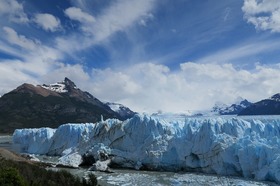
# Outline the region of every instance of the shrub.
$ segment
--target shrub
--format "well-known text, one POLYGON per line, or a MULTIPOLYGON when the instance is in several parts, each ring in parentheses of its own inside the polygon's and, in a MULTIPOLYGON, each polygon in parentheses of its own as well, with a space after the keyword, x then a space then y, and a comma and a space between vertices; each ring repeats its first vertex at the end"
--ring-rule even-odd
POLYGON ((27 185, 34 186, 41 186, 49 185, 54 186, 58 185, 77 186, 93 186, 97 185, 97 179, 93 174, 89 175, 89 180, 87 181, 84 179, 82 180, 66 171, 57 171, 47 170, 37 165, 25 162, 20 162, 8 160, 0 159, 0 185, 11 186, 15 185, 16 186, 23 186, 27 185))
POLYGON ((22 176, 20 175, 18 170, 14 168, 1 168, 0 171, 0 185, 11 186, 23 186, 27 185, 26 182, 22 176))

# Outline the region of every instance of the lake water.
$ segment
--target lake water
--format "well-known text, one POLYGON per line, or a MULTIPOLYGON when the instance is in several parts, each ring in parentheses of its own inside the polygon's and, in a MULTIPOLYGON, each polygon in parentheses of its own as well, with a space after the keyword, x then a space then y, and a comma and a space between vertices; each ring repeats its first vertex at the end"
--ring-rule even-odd
MULTIPOLYGON (((141 171, 122 169, 113 169, 114 173, 109 174, 100 172, 89 172, 94 174, 95 174, 97 178, 100 185, 105 186, 111 186, 115 185, 126 186, 151 186, 149 185, 158 186, 167 186, 171 185, 178 186, 188 185, 193 186, 249 186, 275 186, 279 184, 268 182, 259 182, 240 178, 230 177, 211 175, 192 173, 188 173, 184 172, 180 173, 168 172, 144 171, 141 171)), ((12 144, 12 136, 0 136, 0 148, 4 148, 18 153, 18 149, 12 144)), ((71 173, 80 177, 84 177, 90 173, 85 169, 81 168, 79 169, 64 169, 71 173)), ((57 157, 38 156, 38 158, 44 161, 49 161, 53 162, 57 161, 57 157)), ((54 170, 59 170, 63 168, 50 168, 54 170)))
POLYGON ((4 136, 0 135, 0 148, 4 148, 11 151, 16 152, 17 152, 19 151, 15 149, 12 143, 12 136, 4 136))

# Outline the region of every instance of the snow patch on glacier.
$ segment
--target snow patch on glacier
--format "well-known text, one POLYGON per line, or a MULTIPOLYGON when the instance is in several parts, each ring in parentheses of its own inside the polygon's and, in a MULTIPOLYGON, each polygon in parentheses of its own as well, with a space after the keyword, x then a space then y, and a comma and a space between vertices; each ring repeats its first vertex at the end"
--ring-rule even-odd
POLYGON ((19 129, 15 131, 13 137, 14 143, 19 144, 24 152, 41 154, 56 155, 61 155, 60 163, 78 166, 82 161, 82 155, 91 155, 97 161, 102 161, 101 155, 105 155, 111 159, 111 163, 118 166, 138 169, 163 170, 170 170, 175 171, 182 170, 199 171, 207 173, 213 173, 221 175, 233 175, 242 176, 259 180, 268 180, 280 183, 280 117, 217 117, 213 118, 197 117, 181 118, 163 117, 153 117, 145 115, 135 115, 134 117, 123 122, 115 119, 111 119, 93 124, 68 124, 62 125, 57 129, 41 128, 43 129, 19 129))

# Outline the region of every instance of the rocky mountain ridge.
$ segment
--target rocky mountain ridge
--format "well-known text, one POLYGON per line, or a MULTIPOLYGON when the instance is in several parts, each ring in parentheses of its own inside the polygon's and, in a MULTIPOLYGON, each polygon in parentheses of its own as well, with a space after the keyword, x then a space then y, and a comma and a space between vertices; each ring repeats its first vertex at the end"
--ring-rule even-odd
POLYGON ((0 99, 0 133, 9 133, 18 128, 50 127, 55 128, 64 123, 84 123, 100 121, 102 115, 104 119, 111 118, 116 118, 120 120, 124 120, 131 116, 121 115, 114 111, 107 105, 89 93, 81 90, 69 79, 65 77, 64 81, 49 85, 38 85, 36 86, 26 83, 18 87, 14 90, 4 95, 0 99))
POLYGON ((280 115, 280 93, 279 93, 269 97, 271 98, 264 99, 253 104, 248 107, 239 113, 239 115, 280 115))

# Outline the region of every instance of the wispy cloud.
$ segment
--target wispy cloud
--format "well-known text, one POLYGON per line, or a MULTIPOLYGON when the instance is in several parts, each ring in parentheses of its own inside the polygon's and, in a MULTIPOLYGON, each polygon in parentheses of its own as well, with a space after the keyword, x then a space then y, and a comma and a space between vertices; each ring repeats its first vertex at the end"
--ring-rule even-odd
POLYGON ((204 63, 234 63, 238 64, 239 63, 243 63, 244 61, 243 59, 250 56, 255 56, 269 52, 277 51, 279 49, 280 45, 280 41, 274 40, 268 40, 264 39, 264 40, 253 40, 255 41, 249 40, 242 43, 239 43, 231 47, 226 48, 210 54, 197 60, 197 62, 204 63))
POLYGON ((147 16, 154 6, 155 0, 145 0, 141 1, 133 0, 119 0, 110 4, 110 6, 103 10, 100 14, 95 17, 84 11, 78 7, 71 7, 65 10, 65 13, 70 19, 78 21, 81 23, 81 29, 85 33, 74 34, 64 37, 59 37, 56 39, 57 47, 62 49, 66 52, 71 53, 74 51, 82 50, 95 45, 99 45, 104 42, 112 36, 118 32, 127 32, 130 26, 137 24, 142 18, 147 16), (78 47, 69 47, 71 46, 80 46, 78 47))
POLYGON ((93 28, 93 32, 92 32, 96 41, 97 42, 101 41, 109 37, 116 32, 125 30, 125 29, 138 21, 142 16, 146 16, 148 12, 152 10, 154 2, 154 0, 145 0, 141 1, 135 0, 119 0, 114 3, 99 16, 98 16, 96 20, 96 24, 93 28))
POLYGON ((62 58, 62 55, 60 51, 54 48, 47 46, 43 44, 38 40, 36 39, 32 39, 28 38, 24 35, 19 34, 13 29, 9 27, 3 27, 4 33, 3 38, 7 41, 6 45, 1 47, 3 51, 7 51, 11 54, 18 53, 15 55, 25 60, 29 61, 33 58, 36 59, 40 59, 40 61, 42 61, 51 60, 56 61, 62 58))
POLYGON ((28 16, 27 15, 24 11, 23 6, 20 2, 19 4, 16 0, 1 0, 0 3, 0 14, 2 18, 7 17, 8 20, 13 22, 20 23, 25 23, 29 22, 28 16))
POLYGON ((29 39, 22 35, 20 35, 13 29, 9 27, 3 27, 3 29, 6 35, 6 39, 10 44, 18 46, 24 49, 30 50, 34 50, 36 48, 36 44, 34 40, 29 39))

